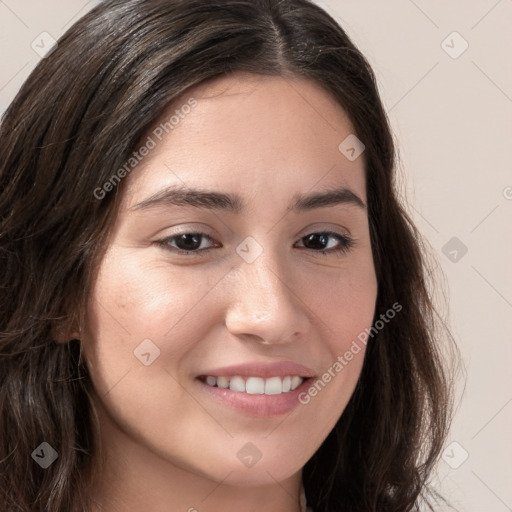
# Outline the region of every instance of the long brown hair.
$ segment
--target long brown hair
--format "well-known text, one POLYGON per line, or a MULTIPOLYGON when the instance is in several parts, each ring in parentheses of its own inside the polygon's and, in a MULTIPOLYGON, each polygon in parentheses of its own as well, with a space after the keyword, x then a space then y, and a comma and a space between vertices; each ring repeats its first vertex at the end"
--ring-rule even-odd
POLYGON ((429 275, 422 240, 397 196, 394 143, 372 71, 366 60, 340 27, 326 12, 307 0, 106 0, 73 25, 31 74, 0 121, 0 503, 3 512, 70 512, 91 510, 88 491, 94 471, 93 456, 100 448, 93 437, 94 413, 88 396, 92 384, 80 353, 80 340, 56 344, 56 334, 63 325, 80 325, 91 282, 119 204, 124 182, 98 200, 95 194, 130 157, 142 135, 175 96, 202 81, 234 71, 310 78, 332 95, 346 111, 358 137, 365 145, 367 196, 371 239, 378 285, 375 320, 398 301, 403 311, 368 342, 362 373, 353 396, 338 423, 302 471, 308 503, 317 512, 383 512, 415 510, 428 493, 428 480, 447 434, 451 402, 450 379, 439 348, 441 330, 426 282, 429 275), (45 441, 58 452, 58 460, 43 470, 31 455, 45 441))

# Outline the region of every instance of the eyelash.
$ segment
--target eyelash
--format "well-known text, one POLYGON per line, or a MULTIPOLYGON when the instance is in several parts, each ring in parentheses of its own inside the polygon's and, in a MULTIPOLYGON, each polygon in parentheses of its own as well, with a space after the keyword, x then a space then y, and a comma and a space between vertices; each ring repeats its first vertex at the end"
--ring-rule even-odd
MULTIPOLYGON (((354 239, 346 235, 331 231, 317 231, 301 237, 301 240, 311 235, 319 234, 331 236, 337 238, 340 243, 338 247, 329 249, 316 250, 312 249, 307 249, 316 254, 324 256, 334 255, 339 256, 350 251, 355 243, 354 239)), ((211 247, 204 249, 200 249, 192 251, 184 250, 170 246, 169 242, 180 236, 187 235, 198 235, 206 238, 211 241, 214 241, 208 234, 197 231, 190 231, 176 234, 161 240, 156 241, 155 243, 161 246, 166 250, 182 255, 193 255, 195 256, 208 253, 216 247, 211 247)))

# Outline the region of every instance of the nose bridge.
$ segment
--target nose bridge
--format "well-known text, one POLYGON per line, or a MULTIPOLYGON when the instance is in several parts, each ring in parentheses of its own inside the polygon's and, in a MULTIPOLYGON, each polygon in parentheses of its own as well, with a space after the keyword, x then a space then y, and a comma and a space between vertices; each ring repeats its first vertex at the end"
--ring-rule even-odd
POLYGON ((263 257, 260 257, 260 261, 256 261, 249 265, 244 263, 241 273, 242 279, 246 282, 246 286, 241 290, 244 297, 243 301, 249 305, 256 315, 261 317, 267 316, 285 303, 289 303, 291 299, 290 295, 290 291, 285 285, 286 276, 280 275, 280 268, 263 257))
POLYGON ((301 301, 294 290, 294 283, 290 273, 286 271, 284 264, 275 264, 278 259, 271 255, 270 251, 266 250, 251 263, 243 262, 236 271, 232 282, 233 298, 230 302, 226 320, 227 327, 233 334, 242 335, 253 335, 259 337, 264 343, 286 343, 292 339, 296 333, 302 332, 305 328, 307 317, 301 301))

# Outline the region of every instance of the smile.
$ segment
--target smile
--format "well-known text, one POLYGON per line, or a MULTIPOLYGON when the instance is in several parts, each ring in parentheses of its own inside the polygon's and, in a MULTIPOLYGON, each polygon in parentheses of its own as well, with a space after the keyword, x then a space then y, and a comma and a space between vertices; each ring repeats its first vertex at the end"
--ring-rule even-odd
POLYGON ((262 418, 269 418, 287 414, 300 405, 299 395, 307 390, 316 373, 313 369, 293 361, 254 361, 225 366, 221 368, 205 368, 198 372, 193 380, 198 392, 211 403, 214 408, 220 406, 222 410, 230 409, 245 415, 262 418))
POLYGON ((247 377, 237 376, 230 377, 226 376, 203 376, 199 378, 209 386, 216 387, 233 391, 255 395, 257 394, 276 395, 283 393, 287 393, 294 390, 301 385, 304 379, 298 376, 290 376, 282 377, 276 376, 268 378, 264 378, 252 376, 247 377))

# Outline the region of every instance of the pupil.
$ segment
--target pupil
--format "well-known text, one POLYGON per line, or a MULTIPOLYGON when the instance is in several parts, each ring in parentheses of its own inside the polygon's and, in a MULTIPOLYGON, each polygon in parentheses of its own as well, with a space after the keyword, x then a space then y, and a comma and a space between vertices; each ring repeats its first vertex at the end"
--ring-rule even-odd
POLYGON ((323 234, 315 234, 308 235, 306 238, 307 243, 305 243, 306 247, 314 249, 324 249, 326 244, 328 243, 328 237, 327 237, 323 234), (320 241, 320 244, 316 243, 315 242, 316 239, 316 242, 320 241), (312 244, 309 242, 313 242, 312 244))
POLYGON ((185 250, 192 250, 196 249, 200 247, 200 239, 201 235, 193 234, 183 234, 178 238, 177 243, 180 249, 185 250))

